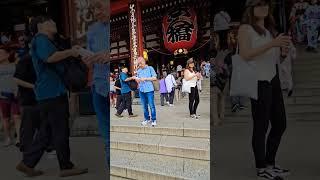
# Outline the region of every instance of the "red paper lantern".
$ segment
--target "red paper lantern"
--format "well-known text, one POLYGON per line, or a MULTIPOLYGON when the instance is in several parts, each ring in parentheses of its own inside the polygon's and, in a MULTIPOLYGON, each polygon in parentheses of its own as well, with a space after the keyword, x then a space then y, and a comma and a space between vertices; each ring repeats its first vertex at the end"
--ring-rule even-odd
POLYGON ((197 33, 198 29, 197 24, 197 19, 195 11, 191 8, 190 8, 180 7, 182 8, 170 10, 163 18, 162 26, 163 30, 164 46, 171 52, 173 52, 178 49, 185 49, 189 50, 195 45, 197 38, 197 33))

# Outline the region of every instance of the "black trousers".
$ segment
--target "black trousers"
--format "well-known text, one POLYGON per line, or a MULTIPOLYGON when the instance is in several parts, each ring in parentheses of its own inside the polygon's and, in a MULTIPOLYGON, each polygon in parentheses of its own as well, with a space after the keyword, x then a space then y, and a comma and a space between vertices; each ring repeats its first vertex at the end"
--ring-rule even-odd
POLYGON ((30 149, 31 146, 35 137, 35 135, 38 131, 39 133, 40 123, 40 112, 37 105, 32 106, 32 105, 28 106, 22 106, 21 122, 20 131, 20 143, 21 141, 20 151, 23 152, 27 149, 30 149))
POLYGON ((189 107, 190 115, 196 114, 197 108, 199 104, 200 100, 199 95, 198 88, 197 86, 195 87, 191 87, 191 93, 189 93, 189 107))
POLYGON ((118 110, 121 105, 122 101, 122 96, 121 95, 117 95, 117 99, 116 102, 117 100, 116 105, 116 107, 118 110))
POLYGON ((219 40, 220 50, 224 50, 228 49, 228 34, 229 30, 219 30, 221 31, 217 31, 218 37, 219 35, 219 40))
POLYGON ((131 92, 127 93, 121 95, 122 103, 120 105, 119 109, 117 110, 117 114, 121 115, 125 108, 126 110, 127 108, 129 115, 133 115, 132 110, 132 99, 131 92))
POLYGON ((52 141, 57 154, 57 156, 59 163, 60 169, 69 169, 74 166, 70 160, 70 156, 69 137, 70 133, 69 124, 69 110, 68 97, 66 96, 62 96, 50 99, 44 101, 40 101, 38 106, 40 111, 40 116, 41 120, 39 132, 36 136, 32 144, 31 148, 26 150, 23 154, 23 161, 28 167, 34 168, 38 163, 47 147, 50 143, 50 133, 52 133, 52 141), (48 134, 47 128, 50 128, 50 132, 48 134))
POLYGON ((169 103, 172 104, 173 104, 174 100, 175 92, 175 88, 172 88, 172 90, 169 94, 168 92, 169 98, 169 103))
POLYGON ((160 96, 161 106, 164 106, 164 101, 165 99, 167 103, 169 101, 168 94, 169 93, 161 93, 160 96))
POLYGON ((279 75, 277 75, 272 79, 271 83, 267 81, 258 81, 258 100, 251 100, 252 109, 253 125, 253 130, 252 145, 255 158, 256 166, 258 168, 264 168, 269 165, 274 165, 276 156, 281 140, 282 136, 285 131, 286 127, 286 116, 285 109, 282 92, 280 85, 279 75), (271 123, 271 128, 269 133, 267 136, 268 129, 271 123), (266 135, 268 140, 266 142, 266 135))

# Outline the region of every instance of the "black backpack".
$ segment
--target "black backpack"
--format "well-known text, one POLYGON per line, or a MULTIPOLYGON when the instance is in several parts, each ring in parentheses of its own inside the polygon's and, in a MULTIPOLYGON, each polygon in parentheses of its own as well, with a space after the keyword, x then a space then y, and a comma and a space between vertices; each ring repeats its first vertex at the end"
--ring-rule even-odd
MULTIPOLYGON (((78 57, 77 58, 73 57, 69 57, 65 59, 57 63, 63 65, 64 72, 57 71, 55 64, 51 64, 47 63, 46 66, 56 73, 60 78, 63 82, 68 90, 72 92, 78 92, 86 88, 88 81, 88 68, 84 62, 78 57)), ((59 40, 59 45, 55 42, 51 41, 56 47, 59 50, 63 50, 67 49, 68 45, 66 45, 67 42, 60 39, 59 40)), ((35 43, 32 44, 32 48, 35 48, 35 43)), ((34 37, 37 38, 38 35, 34 37)))
POLYGON ((126 82, 131 90, 134 91, 136 91, 138 88, 138 84, 135 80, 131 80, 127 82, 126 82))

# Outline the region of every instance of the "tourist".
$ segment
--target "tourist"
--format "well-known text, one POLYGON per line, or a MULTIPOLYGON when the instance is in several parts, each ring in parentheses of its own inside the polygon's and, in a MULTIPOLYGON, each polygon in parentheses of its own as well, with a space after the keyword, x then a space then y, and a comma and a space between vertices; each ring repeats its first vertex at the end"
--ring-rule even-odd
POLYGON ((305 12, 305 19, 307 26, 307 34, 308 44, 307 51, 317 53, 318 39, 320 24, 320 7, 318 4, 318 0, 311 0, 311 4, 308 7, 305 12))
POLYGON ((183 67, 179 64, 176 69, 177 73, 177 77, 181 76, 182 68, 183 67))
POLYGON ((200 72, 200 77, 197 81, 197 85, 200 93, 202 92, 202 85, 203 77, 201 73, 200 72))
POLYGON ((21 125, 20 116, 20 108, 18 104, 17 95, 17 89, 18 91, 17 84, 13 81, 13 77, 15 70, 15 62, 14 64, 15 59, 14 54, 10 54, 11 52, 7 49, 0 49, 0 85, 1 83, 0 90, 0 107, 1 117, 3 124, 5 141, 4 144, 5 147, 12 145, 12 139, 10 129, 10 119, 14 121, 15 128, 15 132, 17 136, 16 141, 16 146, 20 146, 20 123, 21 125))
POLYGON ((169 73, 165 78, 165 83, 169 99, 169 106, 172 107, 174 106, 173 101, 174 103, 175 91, 177 84, 175 79, 173 75, 171 74, 173 73, 169 73))
POLYGON ((210 77, 210 73, 211 67, 210 68, 211 65, 209 61, 207 61, 206 63, 205 61, 204 69, 205 73, 205 77, 208 78, 210 77))
POLYGON ((114 107, 118 110, 121 105, 122 101, 121 90, 121 86, 120 77, 119 79, 118 75, 116 75, 116 80, 114 86, 115 91, 116 89, 116 107, 114 107))
POLYGON ((122 114, 125 109, 127 109, 130 118, 131 117, 137 117, 137 115, 133 114, 132 109, 132 98, 131 91, 130 87, 128 83, 130 81, 135 81, 135 78, 133 77, 129 77, 128 74, 128 69, 127 67, 123 67, 121 68, 122 72, 120 74, 121 92, 122 102, 117 110, 117 113, 114 115, 120 118, 124 117, 123 116, 122 114))
POLYGON ((52 134, 52 139, 54 147, 56 151, 61 171, 59 176, 63 177, 77 175, 87 173, 89 169, 76 168, 70 159, 69 132, 69 106, 67 90, 63 81, 58 75, 47 67, 49 64, 57 69, 62 70, 63 68, 59 62, 69 57, 78 57, 79 55, 77 47, 62 51, 58 51, 57 47, 53 44, 54 36, 57 32, 56 24, 53 20, 47 17, 40 16, 33 20, 33 25, 37 30, 37 34, 33 39, 31 52, 34 69, 36 73, 36 80, 35 89, 34 89, 38 103, 39 110, 41 113, 41 120, 40 129, 30 149, 26 149, 23 154, 23 159, 15 168, 30 177, 42 175, 43 172, 34 169, 40 160, 49 143, 47 127, 49 127, 52 134))
POLYGON ((115 86, 115 82, 113 77, 111 75, 110 78, 110 98, 111 106, 113 109, 116 105, 116 91, 114 87, 115 86))
POLYGON ((37 106, 37 102, 35 97, 34 88, 34 84, 36 80, 36 75, 33 67, 32 60, 31 56, 27 53, 26 53, 23 58, 19 60, 18 64, 16 66, 16 70, 14 76, 14 80, 19 86, 18 99, 21 106, 21 110, 22 114, 21 118, 20 137, 21 146, 20 147, 21 152, 23 152, 28 149, 29 149, 33 142, 36 131, 38 131, 40 127, 40 112, 37 106))
POLYGON ((282 62, 280 62, 279 69, 279 76, 282 90, 287 91, 288 93, 288 97, 290 97, 292 95, 293 91, 293 84, 292 63, 296 58, 297 51, 293 43, 290 43, 290 48, 289 46, 288 52, 286 56, 282 62))
POLYGON ((306 35, 303 28, 304 20, 304 14, 306 9, 308 8, 309 4, 308 2, 305 2, 305 0, 297 0, 295 4, 293 6, 291 10, 290 17, 291 25, 290 30, 293 34, 293 38, 296 42, 300 43, 304 42, 306 35))
POLYGON ((157 75, 153 67, 147 65, 145 60, 143 57, 139 57, 138 60, 139 68, 137 71, 137 75, 136 79, 139 84, 139 94, 144 113, 144 121, 142 121, 142 125, 145 126, 149 123, 150 119, 151 120, 151 124, 154 128, 157 124, 156 111, 155 101, 154 103, 154 93, 155 89, 154 88, 153 81, 157 81, 157 75), (149 110, 149 106, 151 110, 151 117, 149 111, 149 110))
POLYGON ((280 48, 289 46, 291 37, 281 34, 276 37, 275 23, 272 16, 271 9, 271 5, 269 1, 261 0, 248 0, 246 3, 246 7, 238 34, 240 55, 242 58, 246 60, 256 68, 256 74, 252 74, 258 78, 258 85, 257 92, 258 96, 257 100, 251 99, 253 126, 252 144, 256 165, 258 177, 268 179, 275 180, 282 179, 281 177, 288 174, 289 170, 278 167, 275 163, 276 156, 281 140, 286 128, 286 115, 282 92, 280 84, 279 76, 277 72, 277 64, 280 58, 280 48), (271 129, 268 131, 269 124, 271 124, 271 129))
POLYGON ((84 62, 86 62, 91 69, 93 69, 92 75, 93 81, 91 89, 92 93, 92 97, 94 109, 96 113, 100 135, 104 138, 105 145, 107 172, 110 167, 110 105, 110 101, 108 100, 110 87, 108 74, 110 74, 110 26, 109 3, 105 1, 97 0, 91 0, 90 6, 93 12, 94 18, 97 21, 93 23, 88 27, 87 36, 87 49, 95 54, 83 58, 84 62))
POLYGON ((187 65, 186 68, 184 72, 184 78, 188 83, 189 88, 190 86, 189 101, 189 107, 190 117, 194 119, 199 119, 199 115, 197 115, 197 109, 200 102, 199 94, 199 90, 197 84, 197 82, 200 77, 200 73, 196 73, 195 69, 194 71, 195 66, 194 62, 192 58, 191 58, 187 61, 187 65))
POLYGON ((169 104, 168 92, 167 89, 165 79, 167 75, 166 74, 165 72, 162 76, 161 74, 161 79, 159 81, 159 86, 160 100, 161 106, 162 106, 166 105, 164 104, 164 100, 166 100, 167 104, 169 104))
POLYGON ((214 31, 218 34, 219 38, 219 42, 220 50, 224 50, 228 49, 228 41, 227 43, 229 28, 230 30, 230 25, 231 19, 229 15, 224 9, 224 7, 220 7, 220 8, 217 14, 215 15, 214 20, 214 31))

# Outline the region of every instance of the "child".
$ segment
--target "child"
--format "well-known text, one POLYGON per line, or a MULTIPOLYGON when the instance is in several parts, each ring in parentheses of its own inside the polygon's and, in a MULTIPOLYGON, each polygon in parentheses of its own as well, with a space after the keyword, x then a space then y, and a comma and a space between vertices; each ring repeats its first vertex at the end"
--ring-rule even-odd
POLYGON ((167 104, 169 104, 168 93, 165 80, 166 74, 167 73, 163 73, 163 75, 161 75, 161 79, 159 81, 159 89, 161 101, 161 106, 164 106, 164 99, 165 99, 167 104))
POLYGON ((279 74, 282 89, 288 91, 288 95, 289 97, 292 95, 293 89, 292 69, 292 62, 295 58, 296 60, 296 49, 293 44, 294 43, 291 43, 289 49, 289 51, 285 59, 280 63, 279 74))

